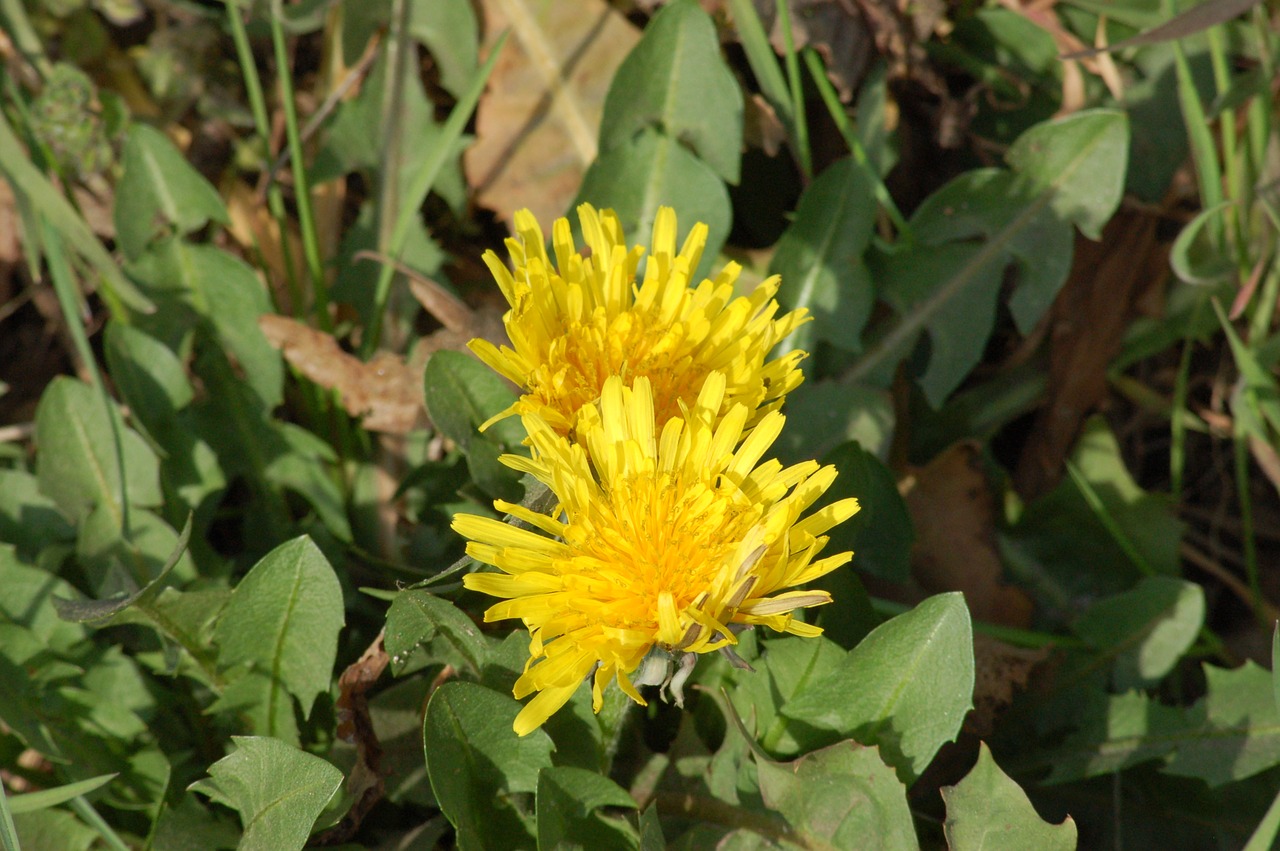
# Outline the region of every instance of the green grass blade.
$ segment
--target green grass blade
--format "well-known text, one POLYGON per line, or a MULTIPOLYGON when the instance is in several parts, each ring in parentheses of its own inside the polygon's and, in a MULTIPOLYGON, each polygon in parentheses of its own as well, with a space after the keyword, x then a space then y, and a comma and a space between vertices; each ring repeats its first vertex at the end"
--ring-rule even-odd
POLYGON ((106 845, 114 851, 133 851, 130 847, 101 816, 84 797, 80 796, 72 799, 70 805, 74 812, 87 824, 97 830, 106 845))
POLYGON ((777 8, 786 54, 784 58, 787 71, 787 77, 790 93, 791 109, 794 119, 794 139, 797 156, 803 177, 807 180, 813 177, 812 161, 803 91, 803 80, 799 69, 798 54, 795 47, 791 23, 789 4, 785 2, 778 2, 777 8))
POLYGON ((118 775, 113 773, 36 792, 29 792, 17 797, 8 804, 11 813, 21 813, 30 812, 58 805, 89 793, 108 783, 118 775))
POLYGON ((1263 818, 1244 847, 1242 851, 1268 851, 1274 847, 1275 840, 1280 830, 1280 794, 1276 795, 1263 818))
MULTIPOLYGON (((486 61, 461 99, 456 103, 436 140, 435 146, 424 158, 412 182, 403 196, 389 245, 383 247, 383 254, 398 261, 413 220, 460 138, 505 45, 508 33, 504 32, 498 38, 486 61)), ((361 351, 367 358, 376 349, 381 331, 381 325, 395 268, 392 263, 382 265, 375 289, 374 308, 361 351)))
POLYGON ((0 781, 0 851, 21 851, 17 836, 16 829, 4 789, 4 784, 0 781))
POLYGON ((152 313, 156 307, 122 274, 117 263, 74 208, 30 160, 4 115, 0 112, 0 171, 16 192, 24 196, 32 206, 77 253, 86 260, 102 280, 102 295, 114 317, 123 322, 128 322, 128 308, 141 313, 152 313))
POLYGON ((748 62, 765 98, 775 111, 790 137, 794 138, 795 117, 791 105, 791 96, 786 79, 778 65, 774 52, 752 0, 729 0, 730 11, 748 62))

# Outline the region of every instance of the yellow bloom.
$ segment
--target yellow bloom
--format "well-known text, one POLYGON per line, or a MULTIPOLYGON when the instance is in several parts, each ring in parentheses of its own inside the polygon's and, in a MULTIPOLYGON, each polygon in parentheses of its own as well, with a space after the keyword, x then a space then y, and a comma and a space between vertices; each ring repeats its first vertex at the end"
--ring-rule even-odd
POLYGON ((748 427, 782 404, 784 396, 803 381, 797 364, 805 355, 798 350, 766 363, 769 352, 808 317, 801 309, 776 318, 779 278, 769 278, 747 296, 733 297, 740 266, 730 262, 715 278, 690 286, 705 245, 708 227, 697 223, 676 253, 676 216, 670 208, 660 208, 654 224, 651 250, 642 281, 635 280, 644 248, 628 248, 617 215, 582 204, 577 212, 591 256, 583 258, 574 244, 568 219, 558 219, 553 228, 554 264, 546 253, 542 231, 530 212, 522 209, 515 217, 516 238, 506 240, 515 271, 508 270, 492 250, 484 256, 511 308, 503 318, 512 346, 497 347, 479 338, 469 344, 480 359, 525 390, 525 396, 495 419, 514 414, 537 414, 560 434, 571 435, 580 411, 596 402, 607 379, 617 374, 629 384, 642 375, 650 380, 659 427, 694 401, 710 371, 725 373, 728 400, 745 404, 750 412, 748 427))
POLYGON ((468 575, 465 587, 504 599, 486 611, 486 622, 519 617, 530 630, 530 659, 514 690, 518 699, 538 691, 515 720, 518 734, 530 733, 561 707, 592 672, 594 707, 599 712, 603 689, 613 678, 634 701, 645 703, 629 676, 654 647, 676 654, 702 654, 737 642, 733 625, 761 625, 803 636, 817 636, 822 630, 793 618, 794 609, 831 602, 824 590, 784 590, 822 576, 850 559, 849 552, 814 560, 827 540, 824 533, 859 510, 856 499, 839 500, 801 519, 801 515, 832 483, 837 471, 810 461, 785 468, 775 460, 759 462, 784 425, 781 412, 766 413, 743 440, 752 410, 743 402, 728 403, 725 375, 713 371, 687 413, 657 427, 651 382, 641 375, 630 388, 617 375, 604 382, 600 403, 583 408, 578 426, 581 442, 570 442, 539 416, 525 416, 533 457, 504 456, 503 462, 544 482, 560 501, 548 516, 500 500, 494 506, 540 531, 474 515, 456 515, 453 528, 469 539, 468 554, 503 571, 468 575))

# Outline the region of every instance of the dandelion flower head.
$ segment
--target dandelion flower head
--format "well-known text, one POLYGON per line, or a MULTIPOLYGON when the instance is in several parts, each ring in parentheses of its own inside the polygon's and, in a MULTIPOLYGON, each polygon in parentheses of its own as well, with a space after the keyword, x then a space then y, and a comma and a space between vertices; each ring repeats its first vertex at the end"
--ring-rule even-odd
POLYGON ((735 625, 762 625, 801 636, 817 636, 822 630, 795 618, 795 609, 831 602, 825 591, 794 589, 849 561, 849 552, 816 559, 827 540, 826 532, 859 510, 856 499, 842 499, 801 517, 835 479, 836 469, 810 461, 787 467, 775 460, 759 461, 781 431, 784 415, 770 411, 742 438, 753 412, 746 403, 728 400, 725 375, 713 371, 690 408, 659 427, 652 381, 642 375, 629 387, 617 375, 604 382, 599 404, 585 407, 578 427, 580 441, 572 442, 536 413, 524 416, 533 457, 505 456, 503 462, 544 482, 560 502, 548 516, 501 500, 494 505, 533 529, 474 515, 457 515, 452 526, 468 539, 467 554, 502 571, 467 575, 467 587, 502 599, 485 613, 486 622, 518 617, 529 628, 531 657, 513 692, 518 699, 537 693, 516 718, 515 729, 521 736, 539 727, 592 675, 593 706, 600 711, 603 688, 614 679, 635 702, 645 703, 630 676, 653 648, 681 654, 701 654, 736 643, 735 625))
POLYGON ((661 207, 655 219, 650 250, 641 281, 636 274, 646 250, 639 246, 628 248, 618 216, 583 203, 577 211, 589 256, 578 254, 567 218, 556 220, 552 233, 553 261, 537 221, 527 209, 515 215, 515 237, 506 241, 513 269, 509 269, 492 250, 484 257, 511 308, 503 319, 512 345, 499 347, 478 338, 469 344, 480 359, 525 390, 523 397, 496 418, 534 412, 560 434, 571 435, 581 410, 596 403, 607 379, 618 374, 628 385, 641 376, 648 377, 659 427, 695 400, 708 374, 718 370, 726 376, 728 400, 747 405, 752 425, 770 411, 781 407, 785 395, 803 381, 798 365, 805 353, 795 350, 766 363, 769 352, 808 317, 803 309, 777 317, 779 278, 769 278, 747 295, 735 297, 734 288, 741 266, 730 262, 717 275, 694 286, 691 280, 706 244, 708 226, 698 222, 676 252, 677 220, 672 208, 661 207))

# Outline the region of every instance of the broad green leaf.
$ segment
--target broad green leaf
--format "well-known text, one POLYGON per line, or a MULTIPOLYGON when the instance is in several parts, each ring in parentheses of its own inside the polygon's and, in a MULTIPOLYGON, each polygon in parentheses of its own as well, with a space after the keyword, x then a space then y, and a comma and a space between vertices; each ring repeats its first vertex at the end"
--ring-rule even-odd
POLYGON ((864 747, 852 741, 844 741, 808 754, 790 763, 777 763, 757 758, 761 796, 766 806, 782 814, 795 832, 805 839, 804 847, 814 847, 810 840, 817 838, 836 848, 917 849, 918 845, 904 787, 891 768, 885 765, 874 747, 864 747))
POLYGON ((40 791, 27 793, 8 800, 10 813, 16 814, 35 811, 59 805, 79 796, 85 795, 105 785, 115 778, 116 774, 108 774, 40 791))
POLYGON ((174 352, 158 339, 133 325, 127 325, 113 319, 107 325, 104 337, 104 350, 112 381, 130 407, 132 413, 146 428, 149 434, 167 448, 172 442, 167 439, 176 425, 174 419, 177 412, 192 401, 194 393, 182 363, 174 352))
POLYGON ((838 738, 851 737, 867 745, 878 745, 883 759, 897 770, 904 782, 912 782, 921 774, 942 744, 955 738, 973 699, 974 659, 970 618, 962 593, 937 594, 874 630, 846 656, 843 664, 802 691, 782 706, 781 714, 838 738))
POLYGON ((238 846, 242 849, 286 849, 303 847, 317 818, 340 788, 343 780, 342 772, 326 761, 273 738, 234 736, 234 752, 210 766, 209 777, 196 782, 191 789, 237 811, 245 830, 238 846))
POLYGON ((505 382, 490 369, 471 356, 455 351, 441 351, 432 356, 426 367, 424 377, 424 391, 428 412, 439 430, 466 451, 473 442, 483 439, 495 441, 505 449, 512 450, 525 438, 517 417, 509 417, 492 425, 483 435, 478 430, 479 426, 514 403, 515 397, 505 382))
POLYGON ((60 617, 71 622, 104 624, 125 609, 135 605, 145 608, 150 606, 163 589, 166 577, 185 555, 191 531, 191 519, 188 518, 187 524, 169 547, 169 556, 146 584, 131 593, 123 592, 108 600, 77 600, 61 597, 53 597, 53 603, 60 617))
MULTIPOLYGON (((66 761, 61 750, 52 738, 50 729, 37 709, 42 703, 42 686, 35 683, 26 667, 10 660, 10 654, 25 657, 29 654, 20 647, 15 647, 13 639, 18 626, 0 632, 6 638, 6 645, 0 653, 0 719, 27 747, 34 748, 47 757, 60 761, 66 761)), ((31 653, 38 653, 40 649, 37 643, 32 639, 31 653)))
POLYGON ((541 770, 538 780, 536 804, 538 847, 542 849, 573 847, 596 849, 634 849, 639 847, 639 836, 626 820, 598 812, 603 807, 635 809, 636 804, 627 792, 607 777, 586 769, 570 767, 552 767, 541 770))
POLYGON ((784 411, 787 417, 786 427, 772 449, 783 463, 796 463, 823 456, 850 441, 855 441, 878 457, 886 457, 895 427, 895 414, 887 391, 864 384, 849 385, 836 381, 829 380, 812 382, 807 381, 788 395, 784 411))
POLYGON ((216 816, 193 795, 188 794, 178 798, 172 805, 163 807, 158 817, 152 839, 151 848, 155 851, 195 851, 199 849, 215 849, 234 848, 239 840, 241 832, 237 824, 224 817, 216 816))
POLYGON ((884 379, 911 350, 922 331, 927 330, 931 350, 919 383, 933 406, 939 406, 979 360, 994 323, 996 303, 1006 270, 1012 265, 1018 272, 1008 306, 1021 332, 1028 333, 1052 303, 1070 268, 1073 224, 1095 239, 1114 210, 1123 189, 1129 131, 1124 114, 1109 110, 1089 110, 1032 127, 1012 145, 1007 158, 1012 170, 982 169, 964 173, 925 201, 910 219, 916 243, 880 260, 873 272, 887 299, 898 311, 901 319, 851 368, 849 380, 884 379))
POLYGON ((129 535, 124 536, 108 510, 98 505, 81 522, 76 548, 77 562, 85 575, 89 592, 93 597, 104 598, 131 593, 150 582, 160 573, 175 550, 181 551, 168 584, 186 583, 196 578, 197 570, 191 558, 180 550, 178 533, 157 515, 148 510, 136 510, 131 513, 129 535))
POLYGON ((141 123, 132 123, 122 156, 123 174, 116 188, 114 211, 117 240, 128 258, 134 260, 140 257, 151 243, 170 234, 181 236, 199 229, 211 220, 224 223, 228 221, 226 210, 218 193, 186 160, 161 131, 141 123))
POLYGON ((148 294, 165 308, 164 316, 146 324, 156 338, 168 341, 177 329, 203 327, 211 331, 225 351, 240 366, 240 379, 253 389, 268 410, 282 402, 283 363, 279 352, 271 345, 258 327, 258 317, 272 309, 264 286, 249 265, 230 254, 210 245, 194 245, 173 237, 157 244, 130 263, 129 274, 144 285, 148 294))
POLYGON ((846 444, 822 457, 822 463, 834 465, 839 472, 837 479, 814 505, 814 510, 844 497, 857 497, 861 503, 859 512, 829 532, 830 539, 824 550, 828 555, 851 549, 854 553, 853 568, 892 582, 907 582, 910 572, 910 550, 915 537, 914 527, 905 502, 898 490, 896 477, 881 461, 854 441, 846 444))
POLYGON ((708 225, 707 245, 695 277, 707 275, 729 233, 732 217, 730 200, 723 182, 710 167, 677 141, 650 127, 602 152, 586 173, 575 206, 586 201, 600 208, 611 208, 617 213, 629 244, 649 245, 654 220, 660 206, 670 206, 675 210, 681 230, 677 243, 681 244, 685 234, 697 221, 708 225))
POLYGON ((775 723, 779 708, 814 684, 822 681, 840 666, 847 654, 837 644, 823 637, 812 639, 788 637, 772 639, 764 643, 764 653, 751 663, 754 671, 734 671, 737 686, 730 691, 730 699, 735 710, 743 720, 747 729, 758 737, 773 734, 762 743, 773 753, 795 753, 803 749, 789 733, 775 723))
MULTIPOLYGON (((83 638, 85 634, 83 627, 67 623, 60 618, 55 608, 57 596, 69 596, 75 593, 73 587, 64 580, 44 570, 21 563, 10 546, 0 546, 0 586, 4 591, 0 596, 0 619, 25 627, 43 643, 54 649, 66 650, 83 638)), ((0 476, 0 488, 5 480, 0 476)))
MULTIPOLYGON (((1083 111, 1036 125, 1021 135, 1005 154, 1005 159, 1033 192, 1049 192, 1049 204, 1062 220, 1075 224, 1086 237, 1096 241, 1121 200, 1123 193, 1129 135, 1126 116, 1120 111, 1099 109, 1083 111)), ((1028 330, 1021 319, 1020 326, 1028 330)))
POLYGON ((448 682, 435 691, 428 704, 423 729, 428 774, 440 807, 457 831, 459 849, 515 848, 532 843, 525 809, 516 793, 535 793, 540 770, 551 767, 552 740, 540 729, 522 738, 511 727, 521 707, 514 699, 479 685, 463 682, 448 682))
POLYGON ((1072 851, 1076 848, 1077 832, 1074 821, 1069 817, 1061 824, 1055 825, 1042 821, 1024 791, 999 768, 985 743, 981 743, 977 764, 957 785, 942 788, 941 793, 946 803, 947 816, 944 828, 950 851, 995 851, 1008 848, 1034 848, 1040 851, 1072 851))
POLYGON ((1208 665, 1204 665, 1207 693, 1189 713, 1190 729, 1184 732, 1165 769, 1170 774, 1200 778, 1213 787, 1245 778, 1280 764, 1280 712, 1274 700, 1271 673, 1252 662, 1247 660, 1240 668, 1230 670, 1208 665))
POLYGON ((74 540, 75 531, 52 500, 40 492, 39 483, 36 477, 20 469, 0 469, 0 542, 14 545, 20 555, 33 560, 39 552, 55 543, 66 543, 74 540))
POLYGON ((1169 673, 1196 639, 1204 622, 1205 604, 1203 591, 1200 585, 1171 577, 1147 577, 1131 590, 1099 601, 1091 606, 1074 624, 1074 631, 1095 648, 1108 651, 1116 656, 1113 678, 1116 689, 1121 691, 1152 686, 1169 673))
POLYGON ((424 394, 428 413, 440 431, 460 446, 466 455, 472 478, 478 486, 491 495, 510 500, 520 500, 519 475, 499 462, 500 454, 526 451, 522 445, 525 433, 519 418, 512 416, 495 423, 482 433, 477 429, 491 417, 506 409, 516 400, 508 386, 497 374, 474 358, 458 352, 442 351, 435 353, 427 363, 424 378, 424 394))
POLYGON ((59 375, 46 388, 36 412, 35 437, 38 446, 37 473, 41 491, 52 499, 67 516, 74 519, 82 518, 97 504, 111 510, 118 527, 123 523, 120 480, 125 480, 130 505, 155 506, 161 503, 157 458, 137 434, 125 426, 114 406, 107 412, 102 395, 76 379, 59 375), (122 477, 109 417, 115 419, 120 434, 124 473, 122 477))
POLYGON ((328 690, 336 656, 338 634, 345 621, 341 587, 328 561, 311 540, 302 536, 279 546, 262 559, 241 581, 229 599, 214 633, 219 649, 219 664, 224 668, 246 663, 271 679, 271 705, 287 700, 281 688, 298 699, 305 717, 309 715, 316 696, 328 690))
POLYGON ((87 851, 99 838, 98 832, 87 826, 72 814, 63 810, 42 810, 13 816, 17 837, 22 851, 87 851))
POLYGON ((665 851, 667 844, 662 829, 656 805, 651 805, 640 815, 640 851, 665 851))
POLYGON ((692 0, 677 0, 663 7, 647 25, 640 41, 618 68, 606 99, 601 123, 600 146, 602 156, 624 148, 642 131, 656 130, 688 147, 724 180, 736 184, 740 174, 743 103, 741 89, 721 57, 716 29, 709 16, 692 0))
POLYGON ((386 621, 385 644, 394 673, 403 668, 411 652, 421 645, 438 641, 444 643, 458 660, 477 675, 482 671, 489 652, 488 643, 473 621, 453 604, 423 590, 409 589, 399 593, 389 608, 386 621))
POLYGON ((785 309, 807 308, 813 318, 780 344, 776 355, 797 349, 811 352, 819 340, 856 353, 861 348, 860 335, 875 301, 874 287, 863 256, 872 236, 877 214, 871 176, 851 158, 844 158, 826 169, 802 194, 791 225, 779 240, 768 271, 783 278, 777 299, 785 309))
POLYGON ((1132 766, 1165 756, 1177 745, 1185 725, 1182 711, 1151 700, 1138 691, 1109 696, 1097 706, 1087 705, 1080 729, 1069 737, 1062 746, 1050 753, 1052 772, 1045 783, 1057 783, 1113 773, 1132 766))

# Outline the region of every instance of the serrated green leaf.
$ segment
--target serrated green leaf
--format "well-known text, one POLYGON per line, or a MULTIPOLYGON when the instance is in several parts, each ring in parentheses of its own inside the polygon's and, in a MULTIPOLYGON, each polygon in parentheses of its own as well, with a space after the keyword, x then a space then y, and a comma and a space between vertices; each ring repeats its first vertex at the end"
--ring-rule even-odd
POLYGON ((708 165, 669 136, 650 128, 630 137, 612 149, 603 151, 584 176, 575 206, 586 201, 600 208, 612 208, 617 214, 629 244, 648 245, 659 206, 670 206, 675 210, 681 229, 677 245, 694 223, 701 222, 708 225, 707 244, 694 280, 708 273, 728 235, 732 220, 732 208, 724 183, 708 165))
POLYGON ((228 221, 226 209, 216 190, 187 161, 162 132, 145 124, 132 123, 122 154, 123 175, 116 188, 114 214, 118 243, 129 259, 138 259, 152 242, 171 233, 181 236, 199 229, 212 220, 224 223, 228 221))
POLYGON ((640 851, 666 851, 667 847, 656 805, 651 805, 642 812, 640 818, 640 851))
POLYGON ((1068 816, 1062 824, 1054 825, 1042 821, 1024 791, 999 768, 985 743, 981 743, 977 763, 965 778, 954 786, 945 786, 940 789, 948 810, 944 829, 950 851, 995 851, 1008 848, 1034 848, 1038 851, 1072 851, 1076 848, 1077 832, 1074 821, 1068 816))
MULTIPOLYGON (((904 787, 891 769, 882 762, 875 748, 862 746, 852 741, 843 741, 788 763, 757 759, 761 795, 766 806, 782 814, 795 832, 805 839, 818 838, 837 848, 875 847, 882 849, 917 849, 918 845, 904 787)), ((804 847, 814 847, 806 840, 804 847)))
POLYGON ((473 441, 490 439, 513 449, 525 437, 517 418, 508 418, 494 424, 483 435, 477 430, 479 426, 514 403, 516 397, 502 379, 486 366, 468 355, 453 351, 440 351, 428 361, 424 375, 424 393, 428 412, 439 430, 466 451, 473 441))
POLYGON ((282 688, 299 700, 304 717, 309 715, 316 696, 328 690, 336 656, 338 634, 345 621, 341 588, 329 562, 309 538, 301 537, 277 547, 264 557, 239 583, 223 611, 214 635, 219 648, 219 664, 225 668, 247 663, 271 680, 270 702, 274 706, 286 700, 282 688))
POLYGON ((873 273, 902 319, 851 368, 849 380, 884 379, 911 350, 922 330, 929 331, 930 354, 919 383, 930 403, 938 408, 979 360, 994 323, 996 302, 1006 271, 1012 264, 1018 273, 1009 307, 1020 330, 1028 334, 1056 297, 1070 267, 1072 250, 1071 224, 1095 239, 1115 208, 1123 191, 1129 132, 1124 114, 1111 110, 1089 110, 1033 127, 1013 144, 1007 159, 1014 170, 982 169, 964 173, 925 201, 910 219, 916 243, 880 260, 873 273))
POLYGON ((860 336, 875 300, 874 288, 863 255, 871 239, 877 214, 872 178, 851 158, 844 158, 826 169, 805 191, 798 204, 793 221, 778 242, 768 272, 782 276, 777 300, 786 309, 807 308, 813 318, 780 344, 775 355, 797 349, 811 351, 819 340, 853 352, 861 350, 860 336))
POLYGON ((603 807, 617 807, 635 809, 636 804, 627 792, 607 777, 596 772, 574 767, 553 767, 543 769, 539 774, 536 802, 538 846, 541 850, 574 847, 597 849, 635 849, 639 847, 639 836, 626 820, 597 812, 603 807))
POLYGON ((1169 673, 1196 639, 1204 622, 1205 604, 1203 591, 1200 585, 1171 577, 1147 577, 1131 590, 1094 603, 1074 624, 1075 633, 1096 648, 1107 650, 1116 655, 1113 677, 1115 688, 1121 691, 1152 686, 1169 673))
POLYGON ((134 431, 126 428, 114 405, 108 414, 100 393, 75 379, 59 375, 46 388, 36 412, 35 437, 38 446, 37 473, 41 491, 52 499, 69 518, 80 519, 96 505, 109 507, 118 526, 122 526, 121 479, 125 479, 128 499, 131 505, 154 506, 161 504, 158 462, 154 454, 134 431), (109 416, 116 420, 122 444, 123 476, 117 457, 109 416))
POLYGON ((441 809, 456 829, 460 850, 516 847, 531 845, 533 838, 527 825, 527 816, 517 793, 535 793, 539 771, 551 767, 552 740, 540 729, 524 737, 517 736, 512 725, 521 707, 514 699, 482 686, 464 682, 448 682, 435 691, 428 704, 423 729, 428 774, 441 809))
MULTIPOLYGON (((73 587, 64 580, 48 571, 22 564, 11 547, 0 546, 0 587, 5 590, 0 596, 0 615, 3 619, 26 628, 43 643, 54 649, 65 650, 84 638, 85 630, 78 625, 66 623, 59 617, 55 608, 55 596, 70 596, 75 593, 73 587)), ((0 477, 0 487, 4 480, 0 477)))
POLYGON ((29 559, 34 559, 38 553, 53 544, 74 541, 75 531, 59 511, 57 505, 40 491, 37 478, 23 470, 13 469, 0 469, 0 541, 16 546, 18 554, 29 559))
POLYGON ((427 48, 440 71, 441 85, 456 98, 461 97, 479 65, 478 46, 479 28, 475 12, 469 3, 414 2, 410 4, 408 32, 427 48))
POLYGON ((1200 778, 1213 787, 1243 779, 1280 764, 1280 712, 1274 700, 1271 673, 1251 661, 1238 668, 1231 670, 1204 665, 1207 693, 1190 712, 1190 729, 1184 732, 1164 771, 1170 774, 1200 778))
POLYGON ((447 644, 462 664, 468 666, 474 674, 479 675, 483 668, 489 652, 488 643, 473 621, 453 604, 423 590, 410 589, 399 593, 389 608, 386 621, 385 644, 393 669, 402 668, 410 653, 420 645, 438 640, 447 644))
MULTIPOLYGON (((775 718, 780 707, 815 683, 822 681, 842 664, 846 655, 844 650, 827 638, 805 639, 786 637, 764 642, 764 653, 751 663, 755 670, 736 673, 736 686, 729 694, 735 710, 756 735, 763 735, 775 726, 775 718)), ((766 741, 765 746, 775 753, 797 753, 801 747, 785 730, 777 738, 766 741)))
POLYGON ((601 123, 600 146, 602 156, 625 147, 641 132, 654 129, 687 146, 728 183, 737 183, 740 173, 743 103, 741 90, 720 54, 718 37, 710 17, 692 0, 678 0, 664 6, 646 27, 640 41, 618 68, 606 99, 601 123))
POLYGON ((343 774, 328 762, 273 738, 234 736, 234 752, 209 766, 209 777, 192 785, 191 789, 238 811, 245 830, 238 846, 242 849, 282 849, 303 847, 317 818, 340 788, 343 780, 343 774))
POLYGON ((974 663, 971 622, 962 593, 947 593, 928 598, 912 610, 877 627, 847 655, 843 664, 783 705, 781 714, 838 738, 850 737, 868 745, 878 745, 883 759, 895 768, 904 782, 915 781, 942 744, 955 738, 965 715, 972 706, 974 663))
POLYGON ((1108 774, 1164 756, 1172 751, 1185 724, 1182 711, 1152 701, 1138 691, 1108 696, 1097 706, 1087 705, 1084 717, 1080 719, 1081 728, 1049 756, 1053 771, 1045 783, 1058 783, 1108 774))

